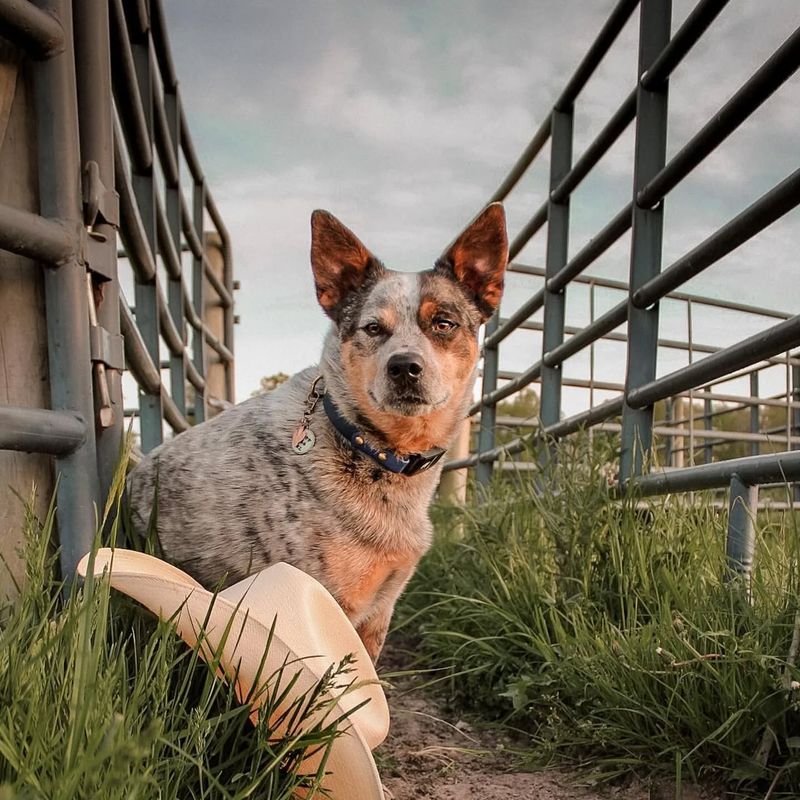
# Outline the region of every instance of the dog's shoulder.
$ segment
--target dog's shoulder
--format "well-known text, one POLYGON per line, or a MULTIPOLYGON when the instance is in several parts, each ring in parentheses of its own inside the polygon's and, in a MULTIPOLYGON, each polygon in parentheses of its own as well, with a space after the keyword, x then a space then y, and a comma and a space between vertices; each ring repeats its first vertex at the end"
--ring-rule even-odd
POLYGON ((285 449, 284 443, 291 442, 292 433, 302 418, 310 386, 317 374, 316 367, 310 367, 296 374, 272 391, 252 397, 224 411, 208 421, 192 427, 155 448, 131 471, 128 480, 129 493, 135 497, 141 493, 150 496, 160 473, 175 475, 185 470, 202 473, 221 460, 240 457, 250 451, 267 456, 285 449))

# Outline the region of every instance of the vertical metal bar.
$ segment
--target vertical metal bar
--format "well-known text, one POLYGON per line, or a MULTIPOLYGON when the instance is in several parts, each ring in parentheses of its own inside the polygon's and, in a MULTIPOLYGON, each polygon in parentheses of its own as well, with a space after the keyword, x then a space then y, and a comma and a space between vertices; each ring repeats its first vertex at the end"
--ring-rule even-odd
MULTIPOLYGON (((796 450, 800 450, 800 408, 794 408, 792 413, 793 415, 793 440, 792 449, 796 450)), ((792 398, 795 403, 800 403, 800 365, 792 365, 792 398)), ((794 484, 794 501, 800 504, 800 480, 794 484)), ((800 353, 794 355, 796 359, 800 353)))
POLYGON ((791 353, 788 350, 785 355, 785 386, 786 390, 785 395, 786 399, 785 420, 786 450, 791 450, 793 437, 793 416, 791 407, 792 393, 791 353))
POLYGON ((743 578, 749 591, 755 545, 754 520, 758 504, 758 486, 749 486, 743 483, 738 475, 733 475, 730 485, 728 529, 726 547, 727 564, 730 578, 743 578))
MULTIPOLYGON (((630 296, 642 285, 660 272, 662 255, 663 201, 654 208, 640 208, 635 201, 637 194, 665 165, 668 92, 668 82, 648 90, 642 86, 641 79, 670 40, 672 0, 641 0, 640 11, 637 104, 635 143, 631 254, 629 288, 630 296)), ((629 299, 628 328, 628 351, 625 386, 627 392, 654 379, 656 372, 658 325, 658 305, 645 309, 637 309, 629 299)), ((620 478, 622 483, 641 473, 652 446, 652 406, 637 410, 624 403, 623 411, 620 478)))
MULTIPOLYGON (((695 420, 694 389, 690 388, 688 394, 688 409, 689 447, 688 454, 689 466, 695 466, 695 443, 694 426, 695 420)), ((688 362, 690 366, 693 362, 693 325, 692 302, 689 298, 686 303, 687 315, 687 331, 688 353, 688 362)))
MULTIPOLYGON (((204 288, 205 282, 203 258, 194 254, 192 273, 192 294, 193 304, 197 315, 202 322, 205 318, 205 295, 204 288)), ((205 198, 205 186, 203 182, 194 181, 193 186, 193 225, 199 241, 203 241, 205 198)), ((205 380, 206 372, 205 331, 203 329, 192 333, 193 351, 193 362, 198 373, 205 380)), ((195 424, 203 422, 206 418, 206 390, 195 389, 194 418, 195 424)))
MULTIPOLYGON (((672 467, 673 451, 673 436, 668 434, 665 438, 665 442, 664 465, 668 467, 672 467)), ((667 398, 665 401, 665 427, 669 428, 673 422, 674 416, 674 398, 667 398)))
POLYGON ((542 349, 541 394, 540 414, 543 428, 559 421, 561 410, 562 364, 551 367, 544 365, 544 354, 552 350, 563 342, 566 293, 566 288, 554 293, 547 288, 547 282, 566 264, 568 252, 570 198, 566 197, 562 202, 554 202, 552 194, 571 168, 573 141, 573 107, 565 111, 552 110, 551 133, 551 160, 550 165, 547 240, 545 272, 546 271, 542 349))
MULTIPOLYGON (((180 170, 175 185, 166 185, 166 214, 171 236, 179 259, 182 265, 180 170)), ((180 130, 180 113, 178 87, 165 87, 164 99, 166 122, 171 139, 170 143, 176 164, 179 164, 180 130)), ((186 414, 186 367, 184 351, 179 354, 170 353, 170 391, 172 399, 182 415, 186 414)), ((185 317, 182 270, 179 279, 170 278, 168 284, 168 305, 170 314, 183 343, 184 340, 185 317)))
MULTIPOLYGON (((80 145, 83 166, 90 161, 97 163, 100 181, 108 194, 103 200, 109 205, 105 212, 116 217, 116 204, 111 208, 114 177, 113 110, 111 76, 108 4, 88 0, 74 0, 74 36, 80 124, 80 145)), ((101 272, 110 279, 102 284, 102 300, 97 310, 99 325, 115 339, 120 336, 119 299, 116 247, 116 220, 109 221, 100 213, 92 231, 98 235, 94 243, 91 268, 101 267, 101 272)), ((97 460, 101 497, 107 497, 121 452, 124 424, 121 371, 106 364, 105 373, 113 414, 112 425, 97 428, 97 460)))
MULTIPOLYGON (((590 343, 589 388, 589 406, 591 409, 594 405, 595 377, 595 357, 596 341, 594 340, 590 343)), ((594 280, 590 280, 589 287, 590 324, 594 323, 596 316, 596 284, 594 280)))
MULTIPOLYGON (((486 452, 495 446, 495 434, 496 406, 482 403, 480 409, 480 425, 478 437, 478 453, 486 452)), ((499 357, 498 345, 484 348, 483 366, 482 397, 496 389, 499 357)), ((493 468, 493 462, 478 462, 476 466, 476 477, 478 484, 487 485, 491 479, 493 468)), ((486 338, 499 328, 499 308, 486 324, 484 337, 486 338)))
MULTIPOLYGON (((706 396, 703 401, 704 429, 709 430, 713 429, 713 418, 712 414, 713 410, 712 400, 706 396)), ((711 463, 713 460, 713 445, 711 440, 706 437, 704 445, 704 463, 711 463)), ((712 393, 712 386, 708 386, 705 389, 705 395, 712 393)))
MULTIPOLYGON (((101 499, 98 479, 85 266, 76 257, 54 269, 45 268, 45 294, 52 409, 69 409, 79 414, 86 423, 86 440, 73 454, 55 459, 58 476, 57 517, 61 546, 60 560, 63 577, 71 579, 78 561, 91 547, 96 527, 96 509, 101 499)), ((72 31, 71 0, 42 0, 37 5, 61 21, 65 36, 64 52, 35 65, 35 99, 37 126, 40 209, 42 215, 71 222, 77 234, 82 225, 82 209, 77 100, 72 31)))
MULTIPOLYGON (((760 406, 756 403, 750 407, 750 433, 754 434, 758 434, 760 430, 760 406)), ((755 398, 759 396, 759 376, 757 371, 750 372, 750 396, 755 398)), ((760 454, 760 441, 751 441, 750 455, 755 456, 760 454)))
MULTIPOLYGON (((136 322, 153 363, 160 365, 159 302, 155 278, 148 284, 137 281, 135 287, 135 304, 136 322)), ((150 33, 149 30, 132 37, 132 49, 151 151, 154 138, 153 83, 150 33)), ((135 196, 140 212, 147 241, 155 260, 157 252, 156 188, 152 164, 145 172, 133 172, 132 180, 135 196)), ((141 450, 146 454, 163 441, 163 412, 160 394, 152 394, 143 390, 140 395, 141 450)))
MULTIPOLYGON (((224 283, 232 299, 235 298, 233 286, 233 259, 231 243, 227 231, 219 230, 222 247, 222 252, 224 265, 223 274, 224 283)), ((234 320, 235 302, 232 301, 230 305, 223 308, 225 344, 231 353, 235 353, 234 344, 234 320)), ((235 403, 235 361, 231 359, 224 362, 226 381, 227 400, 235 403)))
MULTIPOLYGON (((593 340, 590 345, 589 354, 589 408, 594 408, 595 384, 595 350, 596 342, 593 340)), ((594 323, 596 315, 596 285, 594 280, 590 280, 589 285, 589 307, 590 325, 594 323)), ((589 426, 589 438, 590 444, 594 439, 594 426, 589 426)))

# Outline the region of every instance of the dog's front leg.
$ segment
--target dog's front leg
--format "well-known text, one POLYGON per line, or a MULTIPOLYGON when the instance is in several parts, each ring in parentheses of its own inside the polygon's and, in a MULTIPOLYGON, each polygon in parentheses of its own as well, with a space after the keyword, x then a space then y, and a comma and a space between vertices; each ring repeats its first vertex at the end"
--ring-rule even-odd
POLYGON ((378 592, 368 617, 357 626, 357 631, 373 663, 377 662, 384 643, 391 619, 395 604, 403 589, 413 573, 415 565, 407 567, 395 569, 388 577, 378 592))

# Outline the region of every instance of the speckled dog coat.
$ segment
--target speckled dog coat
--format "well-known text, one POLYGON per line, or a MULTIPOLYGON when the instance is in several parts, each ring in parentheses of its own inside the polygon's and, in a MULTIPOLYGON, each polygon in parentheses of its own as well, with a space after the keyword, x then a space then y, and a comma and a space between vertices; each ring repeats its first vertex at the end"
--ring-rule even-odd
POLYGON ((502 205, 492 204, 477 217, 432 269, 417 274, 388 271, 345 226, 326 212, 313 212, 311 258, 318 300, 334 324, 326 337, 319 366, 304 370, 273 391, 251 399, 153 449, 128 477, 128 501, 134 526, 142 534, 153 517, 164 556, 208 587, 233 583, 277 561, 286 561, 310 574, 324 584, 351 619, 373 660, 378 657, 397 597, 432 540, 428 509, 440 476, 441 463, 415 475, 393 474, 375 458, 356 449, 334 428, 320 401, 308 419, 316 443, 305 453, 294 452, 293 438, 309 406, 309 393, 316 378, 340 414, 377 449, 402 455, 450 445, 471 403, 478 356, 477 330, 499 304, 508 251, 502 205))

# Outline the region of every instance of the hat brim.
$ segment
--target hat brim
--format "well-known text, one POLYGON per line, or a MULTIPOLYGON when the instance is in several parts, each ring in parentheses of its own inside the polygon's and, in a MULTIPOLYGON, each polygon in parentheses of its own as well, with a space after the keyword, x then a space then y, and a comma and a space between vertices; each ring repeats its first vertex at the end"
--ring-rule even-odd
MULTIPOLYGON (((109 583, 173 624, 181 638, 209 661, 216 658, 227 679, 236 681, 236 691, 242 702, 250 702, 255 722, 266 693, 260 689, 271 679, 284 683, 295 680, 291 694, 272 713, 277 718, 297 697, 311 690, 330 666, 364 645, 333 598, 313 578, 286 564, 277 564, 215 596, 184 572, 152 556, 127 550, 102 548, 95 555, 93 574, 98 577, 107 572, 109 583), (338 636, 314 635, 320 631, 331 634, 331 625, 338 636), (310 620, 296 619, 309 614, 310 620), (348 627, 341 627, 342 617, 348 627)), ((388 726, 388 707, 371 663, 365 652, 356 659, 351 688, 331 694, 328 709, 309 720, 309 725, 349 714, 328 754, 322 786, 334 800, 383 800, 383 791, 370 749, 384 739, 388 726)), ((323 748, 302 763, 301 770, 307 774, 315 774, 324 755, 323 748)), ((78 565, 78 572, 85 577, 91 557, 87 554, 78 565)), ((269 693, 279 696, 280 688, 269 687, 269 693)))

